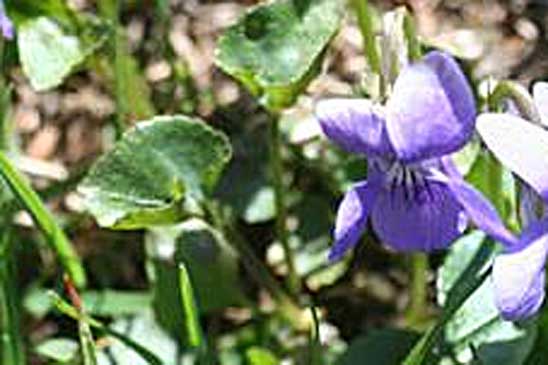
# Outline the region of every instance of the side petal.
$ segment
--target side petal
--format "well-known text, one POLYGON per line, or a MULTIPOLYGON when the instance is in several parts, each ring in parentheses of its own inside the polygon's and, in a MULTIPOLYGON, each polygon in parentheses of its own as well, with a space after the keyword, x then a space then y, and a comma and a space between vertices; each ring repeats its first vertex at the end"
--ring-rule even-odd
POLYGON ((477 129, 486 145, 503 164, 530 185, 544 200, 548 202, 548 132, 537 126, 521 118, 507 114, 495 113, 487 113, 479 116, 477 122, 477 129))
POLYGON ((461 206, 453 197, 450 191, 441 183, 430 181, 421 186, 408 187, 404 186, 397 186, 391 189, 384 189, 377 202, 372 213, 373 228, 383 243, 397 251, 429 251, 445 248, 457 238, 465 228, 466 222, 463 218, 461 206))
POLYGON ((4 38, 9 40, 13 39, 14 35, 14 28, 13 24, 11 20, 7 15, 5 9, 3 1, 1 1, 0 4, 0 29, 4 38))
POLYGON ((496 210, 488 200, 478 191, 472 186, 461 179, 453 179, 438 175, 432 178, 446 183, 452 194, 466 212, 467 215, 477 227, 498 241, 509 247, 513 246, 517 244, 517 238, 505 227, 496 210))
POLYGON ((534 315, 539 309, 543 302, 545 295, 545 276, 544 271, 548 250, 548 220, 533 223, 523 234, 518 248, 499 255, 495 258, 493 266, 493 279, 496 304, 503 318, 510 320, 522 320, 534 315))
POLYGON ((340 259, 346 252, 357 244, 362 233, 365 229, 369 215, 377 199, 380 188, 377 179, 356 183, 345 195, 339 206, 337 214, 334 232, 334 243, 329 254, 329 260, 334 261, 340 259))
POLYGON ((323 131, 327 137, 344 149, 350 152, 374 155, 381 155, 390 154, 392 151, 385 129, 384 107, 380 105, 376 105, 367 99, 345 99, 339 98, 321 100, 316 104, 315 113, 323 131))
POLYGON ((429 52, 422 61, 410 65, 401 72, 394 86, 393 92, 387 104, 387 129, 389 137, 398 157, 405 162, 411 162, 444 155, 460 149, 472 136, 476 112, 474 98, 470 87, 464 75, 456 62, 449 56, 440 52, 429 52))
POLYGON ((540 114, 541 122, 544 126, 548 126, 548 82, 536 82, 533 86, 533 97, 535 105, 539 114, 540 114))

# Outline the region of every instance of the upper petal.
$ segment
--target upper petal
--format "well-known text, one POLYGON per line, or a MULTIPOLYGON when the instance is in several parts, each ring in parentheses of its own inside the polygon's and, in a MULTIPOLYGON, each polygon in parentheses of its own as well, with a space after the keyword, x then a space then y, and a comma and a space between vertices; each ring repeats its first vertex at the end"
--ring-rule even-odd
POLYGON ((467 216, 475 223, 478 228, 485 232, 496 240, 510 247, 517 243, 517 239, 505 226, 492 204, 478 191, 472 186, 461 179, 448 178, 440 175, 434 178, 440 181, 445 181, 452 194, 466 212, 467 216))
POLYGON ((386 134, 384 112, 384 107, 380 105, 376 105, 367 99, 334 98, 321 100, 316 105, 315 114, 324 132, 330 139, 349 152, 377 155, 389 154, 392 150, 391 146, 386 134))
POLYGON ((544 200, 548 202, 548 132, 537 126, 519 117, 500 113, 486 113, 479 116, 477 122, 477 130, 488 147, 501 162, 531 186, 544 200))
POLYGON ((355 246, 366 226, 368 216, 377 198, 380 187, 377 179, 373 177, 369 181, 365 181, 355 184, 345 195, 339 206, 336 219, 334 234, 334 244, 328 256, 331 261, 340 259, 346 251, 355 246))
POLYGON ((531 316, 536 313, 542 304, 545 296, 545 279, 544 268, 548 251, 548 219, 532 224, 522 235, 519 246, 515 249, 499 255, 495 258, 493 266, 493 279, 496 303, 503 318, 510 320, 520 320, 531 316))
POLYGON ((456 62, 449 56, 440 52, 429 52, 422 61, 410 65, 403 70, 396 81, 393 91, 387 105, 387 129, 390 140, 397 155, 401 160, 410 162, 433 157, 437 157, 459 150, 471 137, 473 132, 475 116, 475 104, 473 95, 467 80, 456 62))
POLYGON ((462 209, 449 190, 443 184, 436 181, 429 181, 424 185, 416 185, 413 189, 403 186, 396 186, 391 189, 384 188, 372 212, 373 228, 384 244, 398 251, 428 251, 445 248, 461 234, 465 227, 465 219, 463 222, 462 209))
POLYGON ((533 86, 533 96, 534 102, 541 119, 541 121, 544 126, 548 126, 548 82, 536 82, 533 86))

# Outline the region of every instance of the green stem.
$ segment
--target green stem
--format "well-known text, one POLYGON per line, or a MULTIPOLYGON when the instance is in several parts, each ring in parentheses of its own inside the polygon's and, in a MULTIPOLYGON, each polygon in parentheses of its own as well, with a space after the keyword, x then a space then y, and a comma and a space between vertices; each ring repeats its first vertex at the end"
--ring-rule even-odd
POLYGON ((13 166, 5 154, 0 151, 0 173, 9 185, 14 194, 18 199, 26 208, 32 217, 35 223, 42 231, 48 242, 56 253, 61 263, 77 287, 84 287, 86 283, 86 276, 81 262, 70 242, 42 201, 27 181, 13 166))
POLYGON ((428 256, 423 253, 413 253, 410 258, 411 264, 410 271, 411 277, 410 300, 407 315, 407 323, 412 327, 419 325, 426 317, 427 293, 427 280, 429 264, 428 263, 428 256))
POLYGON ((288 270, 288 287, 293 294, 299 294, 301 287, 300 279, 296 270, 294 255, 289 243, 289 236, 286 228, 287 214, 285 198, 285 191, 283 181, 283 165, 281 155, 281 139, 279 127, 279 115, 274 115, 271 121, 270 128, 270 161, 275 194, 276 218, 276 229, 277 237, 283 247, 285 260, 288 270))
POLYGON ((515 104, 518 110, 523 117, 535 123, 540 124, 540 116, 533 100, 526 88, 515 82, 507 80, 499 82, 491 94, 488 95, 488 99, 487 101, 489 110, 495 112, 498 110, 500 105, 504 99, 511 99, 515 104))
POLYGON ((422 51, 420 43, 417 36, 415 24, 414 20, 411 14, 406 10, 404 16, 404 21, 403 25, 405 37, 407 41, 409 58, 413 61, 417 61, 421 59, 422 55, 422 51))
POLYGON ((0 347, 0 363, 4 364, 21 365, 26 365, 24 348, 19 323, 19 305, 16 298, 20 298, 17 292, 16 283, 16 275, 14 265, 14 251, 11 243, 9 230, 4 227, 4 231, 0 239, 0 334, 1 338, 0 347))
POLYGON ((124 92, 124 87, 122 79, 120 76, 125 72, 123 69, 124 63, 120 53, 120 48, 123 43, 123 38, 120 33, 121 31, 119 18, 120 14, 120 0, 113 0, 113 8, 111 14, 111 19, 114 26, 113 51, 114 55, 115 84, 116 104, 115 127, 117 140, 121 137, 126 127, 126 122, 125 118, 127 113, 127 107, 124 92))
POLYGON ((279 305, 280 311, 285 318, 298 329, 305 329, 309 327, 310 323, 309 318, 304 315, 302 310, 292 297, 288 294, 273 276, 256 255, 245 239, 235 227, 232 221, 226 222, 221 213, 220 208, 215 202, 211 202, 206 208, 214 226, 223 234, 238 253, 245 269, 248 273, 250 278, 256 281, 257 284, 267 290, 272 297, 279 305))
POLYGON ((372 71, 382 77, 382 73, 379 53, 378 52, 372 20, 373 16, 369 4, 367 0, 351 0, 351 3, 356 13, 359 27, 362 34, 364 46, 364 50, 367 60, 372 71))

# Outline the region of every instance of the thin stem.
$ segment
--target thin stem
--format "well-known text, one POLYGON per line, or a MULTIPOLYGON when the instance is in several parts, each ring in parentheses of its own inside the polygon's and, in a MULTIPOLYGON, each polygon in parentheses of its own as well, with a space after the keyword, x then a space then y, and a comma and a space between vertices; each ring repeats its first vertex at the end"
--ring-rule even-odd
POLYGON ((42 201, 24 177, 15 169, 10 161, 4 153, 0 151, 0 173, 9 185, 12 191, 17 198, 26 208, 32 217, 35 223, 42 231, 48 242, 56 253, 62 265, 77 286, 83 288, 86 284, 86 276, 81 262, 70 242, 42 201))
POLYGON ((501 104, 505 99, 509 99, 513 101, 521 115, 532 122, 540 124, 540 117, 533 100, 526 88, 515 82, 507 80, 499 81, 492 93, 489 93, 487 103, 490 111, 498 111, 501 104))
POLYGON ((120 5, 120 0, 113 0, 113 7, 111 15, 111 19, 114 26, 113 51, 114 55, 115 84, 116 104, 115 127, 117 140, 121 137, 125 129, 126 123, 127 106, 124 94, 124 87, 122 79, 120 76, 126 71, 123 70, 124 64, 120 51, 121 44, 123 41, 120 28, 120 23, 119 19, 121 6, 120 5))
POLYGON ((270 161, 275 194, 276 216, 276 229, 277 237, 283 247, 285 260, 288 270, 288 287, 293 294, 299 294, 301 287, 300 279, 296 270, 293 252, 290 246, 288 232, 286 228, 287 215, 284 186, 283 181, 283 165, 281 155, 281 141, 279 127, 279 115, 275 115, 270 122, 270 161))
POLYGON ((403 25, 405 37, 407 41, 409 58, 413 61, 418 61, 422 56, 422 51, 420 43, 417 36, 415 24, 414 20, 411 14, 406 10, 404 16, 404 21, 403 25))
POLYGON ((256 255, 245 239, 234 226, 233 222, 227 222, 221 215, 220 208, 216 202, 211 202, 206 207, 213 225, 227 238, 227 242, 232 245, 239 255, 245 269, 248 273, 250 278, 256 281, 257 284, 267 290, 274 300, 278 303, 281 312, 283 316, 299 329, 305 329, 310 326, 310 322, 294 299, 288 294, 273 276, 256 255))
POLYGON ((427 254, 421 253, 415 253, 410 256, 411 265, 410 269, 411 279, 410 300, 407 315, 407 324, 414 327, 420 324, 426 317, 427 293, 428 258, 427 254))
POLYGON ((380 59, 375 38, 372 19, 373 19, 371 9, 367 0, 352 0, 351 2, 356 13, 359 27, 362 34, 364 46, 364 50, 367 60, 372 71, 382 77, 382 73, 380 59))
POLYGON ((16 276, 14 268, 14 251, 11 243, 9 230, 4 227, 4 231, 0 239, 0 339, 0 362, 3 364, 22 365, 26 365, 23 343, 19 323, 19 305, 16 299, 20 297, 17 292, 16 283, 16 276))

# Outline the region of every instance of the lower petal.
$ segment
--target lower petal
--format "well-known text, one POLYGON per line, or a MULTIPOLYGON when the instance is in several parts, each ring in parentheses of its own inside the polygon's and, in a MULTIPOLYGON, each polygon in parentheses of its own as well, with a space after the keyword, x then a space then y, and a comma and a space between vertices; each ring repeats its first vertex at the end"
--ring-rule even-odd
POLYGON ((358 183, 353 186, 345 195, 338 209, 334 233, 334 244, 329 254, 329 260, 332 261, 340 259, 346 251, 355 246, 366 226, 367 219, 376 200, 380 189, 380 186, 375 178, 370 180, 358 183))
POLYGON ((496 304, 503 318, 510 320, 522 320, 534 315, 539 309, 543 302, 545 295, 545 279, 544 268, 548 251, 548 221, 544 220, 531 225, 523 234, 519 249, 506 252, 496 257, 493 266, 493 276, 496 304))
POLYGON ((372 211, 372 223, 375 231, 384 244, 398 251, 428 251, 445 248, 461 234, 465 227, 465 221, 463 221, 462 208, 445 185, 437 182, 430 182, 421 187, 416 186, 412 191, 402 186, 398 186, 391 190, 384 189, 372 211))
POLYGON ((445 182, 455 198, 459 202, 466 212, 467 216, 475 223, 477 227, 489 235, 493 238, 509 247, 517 244, 517 238, 505 227, 496 210, 492 205, 482 194, 469 184, 461 179, 453 179, 443 176, 436 176, 436 180, 445 182))

